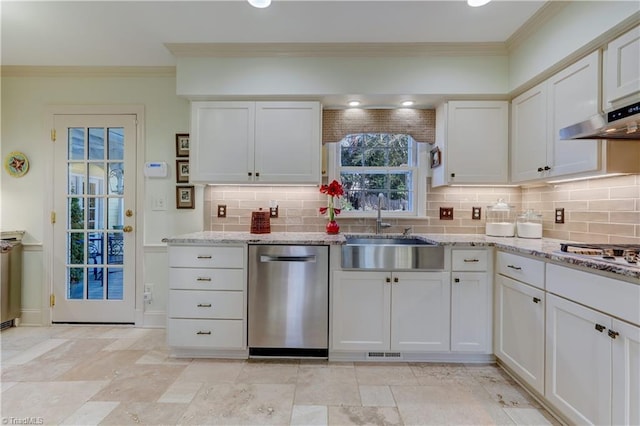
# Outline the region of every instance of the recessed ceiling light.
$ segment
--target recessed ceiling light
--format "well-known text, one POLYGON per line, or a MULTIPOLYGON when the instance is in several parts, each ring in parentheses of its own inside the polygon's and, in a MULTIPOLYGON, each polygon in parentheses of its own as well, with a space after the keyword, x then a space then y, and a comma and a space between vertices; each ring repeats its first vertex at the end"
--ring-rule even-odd
POLYGON ((259 8, 265 8, 271 5, 271 0, 248 0, 249 4, 254 7, 259 8))
POLYGON ((467 0, 468 5, 472 7, 477 7, 485 5, 491 1, 492 0, 467 0))
POLYGON ((415 102, 412 100, 406 100, 402 102, 401 105, 406 107, 414 105, 415 102))
POLYGON ((348 102, 348 105, 352 107, 356 107, 360 105, 360 101, 354 100, 348 102))

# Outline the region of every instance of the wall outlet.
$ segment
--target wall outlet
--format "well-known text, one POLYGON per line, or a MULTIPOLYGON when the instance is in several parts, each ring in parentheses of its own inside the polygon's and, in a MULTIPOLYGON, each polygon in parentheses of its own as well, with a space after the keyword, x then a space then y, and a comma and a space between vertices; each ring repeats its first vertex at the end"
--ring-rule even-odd
POLYGON ((557 224, 561 224, 565 223, 565 219, 564 208, 556 208, 555 211, 555 223, 557 224))
POLYGON ((227 206, 225 205, 218 205, 217 208, 217 217, 220 218, 226 218, 227 210, 227 206))
POLYGON ((453 220, 453 216, 454 208, 452 207, 440 207, 440 220, 453 220))
POLYGON ((481 207, 472 207, 472 220, 480 220, 481 218, 481 207))
POLYGON ((167 210, 167 202, 165 197, 160 195, 157 195, 153 197, 152 202, 152 210, 155 211, 163 211, 167 210))
POLYGON ((270 212, 270 218, 278 218, 278 206, 274 206, 276 207, 271 207, 269 208, 270 212))

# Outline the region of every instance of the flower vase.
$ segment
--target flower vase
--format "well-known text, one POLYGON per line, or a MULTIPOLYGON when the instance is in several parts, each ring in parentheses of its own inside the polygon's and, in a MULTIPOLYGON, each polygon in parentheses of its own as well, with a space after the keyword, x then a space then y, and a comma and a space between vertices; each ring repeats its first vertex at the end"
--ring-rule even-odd
POLYGON ((328 222, 326 226, 326 230, 327 234, 338 234, 340 228, 338 224, 335 220, 332 220, 328 222))

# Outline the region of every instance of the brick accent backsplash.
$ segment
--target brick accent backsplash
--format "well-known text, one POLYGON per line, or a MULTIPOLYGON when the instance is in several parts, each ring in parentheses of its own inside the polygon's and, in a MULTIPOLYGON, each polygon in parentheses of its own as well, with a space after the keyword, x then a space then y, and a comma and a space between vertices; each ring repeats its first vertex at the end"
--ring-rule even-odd
POLYGON ((408 134, 412 136, 414 140, 420 142, 435 143, 435 110, 413 109, 404 108, 398 109, 361 109, 353 108, 342 110, 323 110, 322 129, 322 135, 323 143, 340 142, 347 134, 364 133, 375 133, 408 134))
POLYGON ((622 176, 546 185, 522 190, 522 207, 533 209, 543 214, 543 236, 548 237, 590 243, 625 243, 640 244, 640 175, 622 176), (554 218, 556 208, 565 208, 565 224, 556 224, 554 218))
MULTIPOLYGON (((391 228, 385 229, 385 233, 401 233, 405 227, 411 226, 414 233, 451 233, 484 234, 487 208, 501 197, 519 212, 528 209, 532 209, 543 214, 543 237, 585 242, 640 243, 640 175, 625 176, 527 188, 507 187, 428 187, 427 204, 427 218, 397 219, 389 218, 382 212, 384 221, 392 224, 391 228), (454 220, 439 220, 439 207, 454 207, 454 220), (554 224, 555 208, 565 208, 565 224, 554 224), (471 207, 482 207, 482 220, 471 220, 471 207)), ((211 186, 206 188, 204 205, 205 229, 215 231, 250 231, 251 212, 261 209, 268 210, 271 200, 276 200, 279 206, 279 218, 271 220, 271 232, 323 232, 328 219, 317 211, 327 203, 326 195, 320 194, 317 187, 295 187, 211 186), (216 218, 217 204, 225 204, 227 208, 227 218, 216 218)), ((359 219, 337 216, 343 233, 371 233, 375 231, 375 218, 359 219)))

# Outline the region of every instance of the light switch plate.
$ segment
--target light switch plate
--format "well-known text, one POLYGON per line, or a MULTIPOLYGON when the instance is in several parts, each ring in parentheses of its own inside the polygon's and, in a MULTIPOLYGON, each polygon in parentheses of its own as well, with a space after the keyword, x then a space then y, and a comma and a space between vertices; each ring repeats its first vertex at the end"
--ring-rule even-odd
POLYGON ((452 207, 440 207, 440 220, 453 220, 453 214, 454 208, 452 207))

